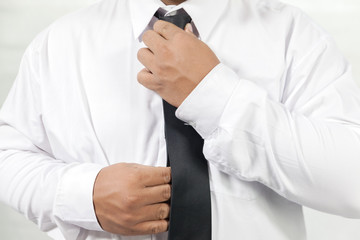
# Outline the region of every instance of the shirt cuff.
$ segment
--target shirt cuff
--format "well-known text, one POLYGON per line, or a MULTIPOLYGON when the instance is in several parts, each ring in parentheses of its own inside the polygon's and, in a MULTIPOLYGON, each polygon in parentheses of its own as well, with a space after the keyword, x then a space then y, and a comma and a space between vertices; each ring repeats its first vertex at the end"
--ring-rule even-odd
POLYGON ((104 166, 90 163, 83 163, 85 164, 71 165, 64 175, 63 175, 58 187, 54 207, 54 215, 63 221, 89 230, 99 231, 103 231, 97 220, 93 203, 93 188, 97 175, 104 166))
POLYGON ((176 112, 176 117, 187 123, 190 125, 205 139, 211 135, 216 129, 226 106, 233 93, 240 81, 236 73, 222 63, 220 63, 205 77, 184 101, 179 107, 176 112))

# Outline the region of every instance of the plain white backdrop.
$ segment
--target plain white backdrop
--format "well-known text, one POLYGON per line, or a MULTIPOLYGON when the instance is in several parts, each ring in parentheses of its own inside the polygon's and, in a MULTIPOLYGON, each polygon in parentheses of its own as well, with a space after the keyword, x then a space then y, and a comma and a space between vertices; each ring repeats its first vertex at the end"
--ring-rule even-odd
MULTIPOLYGON (((57 18, 65 14, 74 10, 90 4, 95 0, 0 0, 0 106, 1 106, 15 78, 22 55, 26 47, 37 34, 57 18)), ((360 0, 284 0, 282 1, 296 6, 302 9, 307 13, 333 36, 344 54, 353 66, 355 80, 360 84, 360 0)), ((322 213, 309 209, 305 209, 305 214, 309 240, 360 240, 360 220, 347 219, 322 213)), ((37 239, 35 240, 49 239, 45 234, 40 232, 34 224, 28 221, 22 216, 6 206, 0 203, 0 239, 8 240, 37 239)), ((350 188, 357 188, 360 186, 346 186, 350 188)))

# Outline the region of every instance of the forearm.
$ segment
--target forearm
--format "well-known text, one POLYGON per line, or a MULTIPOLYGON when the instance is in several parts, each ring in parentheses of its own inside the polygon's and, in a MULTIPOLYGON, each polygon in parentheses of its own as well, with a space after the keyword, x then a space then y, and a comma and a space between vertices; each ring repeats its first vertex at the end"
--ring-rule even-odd
MULTIPOLYGON (((223 171, 246 181, 259 181, 290 200, 305 205, 324 211, 350 217, 360 217, 359 191, 348 186, 357 186, 360 182, 359 171, 360 143, 359 120, 354 116, 355 121, 351 122, 342 115, 341 110, 334 109, 334 114, 339 116, 338 121, 334 121, 329 117, 310 117, 300 111, 291 111, 285 105, 270 99, 267 95, 266 91, 247 80, 240 79, 229 69, 220 65, 210 78, 212 82, 204 82, 180 107, 177 113, 179 117, 193 125, 205 140, 204 153, 207 159, 223 171), (212 106, 215 101, 204 100, 205 93, 216 98, 216 105, 212 106), (214 87, 220 85, 215 82, 221 77, 221 89, 214 87)), ((319 94, 317 99, 313 100, 315 104, 322 102, 328 94, 326 89, 323 95, 319 94)))
POLYGON ((36 154, 28 151, 10 150, 2 150, 0 153, 0 161, 1 165, 0 170, 0 177, 1 199, 25 215, 29 219, 37 223, 42 230, 46 231, 54 227, 53 206, 55 201, 56 191, 60 176, 63 175, 63 163, 54 160, 43 154, 36 154))
POLYGON ((0 199, 23 214, 29 219, 34 222, 44 231, 48 231, 57 226, 62 230, 62 224, 72 225, 73 231, 79 231, 80 227, 95 230, 101 230, 97 222, 93 208, 92 201, 92 194, 93 184, 97 174, 101 166, 89 163, 73 163, 69 164, 55 158, 31 145, 27 140, 10 128, 0 125, 0 199))
POLYGON ((358 218, 360 215, 359 192, 356 187, 360 182, 359 172, 360 168, 359 158, 360 154, 360 148, 359 133, 354 126, 349 126, 311 119, 299 114, 289 112, 286 108, 278 104, 267 101, 264 105, 264 109, 258 109, 259 113, 254 113, 250 121, 241 126, 237 125, 241 122, 226 122, 225 118, 217 130, 206 140, 205 151, 207 158, 225 172, 231 174, 248 181, 258 181, 271 188, 281 195, 294 202, 329 213, 358 218), (257 124, 255 132, 248 131, 248 129, 253 128, 253 124, 257 124))

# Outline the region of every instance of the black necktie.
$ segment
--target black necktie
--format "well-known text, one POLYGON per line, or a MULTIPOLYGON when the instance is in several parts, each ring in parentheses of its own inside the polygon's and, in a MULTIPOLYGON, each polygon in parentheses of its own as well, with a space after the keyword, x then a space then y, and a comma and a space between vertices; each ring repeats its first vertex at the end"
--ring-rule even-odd
MULTIPOLYGON (((168 158, 168 165, 170 165, 172 170, 172 191, 170 217, 169 235, 168 240, 211 240, 211 205, 208 168, 207 162, 202 152, 204 142, 200 135, 190 126, 178 119, 175 115, 176 108, 164 101, 163 101, 165 124, 165 134, 167 146, 168 158)), ((155 15, 158 19, 167 21, 172 23, 183 29, 187 23, 190 23, 192 19, 183 9, 179 9, 175 15, 165 16, 159 10, 155 15)))

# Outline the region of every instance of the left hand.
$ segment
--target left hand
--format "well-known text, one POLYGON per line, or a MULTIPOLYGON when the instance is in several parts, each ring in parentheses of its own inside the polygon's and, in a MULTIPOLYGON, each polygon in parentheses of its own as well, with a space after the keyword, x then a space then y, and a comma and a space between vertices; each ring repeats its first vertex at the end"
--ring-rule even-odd
POLYGON ((175 107, 179 107, 184 100, 211 70, 220 62, 214 53, 205 43, 201 41, 191 32, 191 28, 189 24, 186 26, 185 31, 171 23, 163 21, 157 21, 154 25, 154 30, 150 30, 144 33, 143 37, 143 41, 148 48, 143 48, 138 51, 138 60, 146 67, 138 73, 138 81, 147 88, 156 92, 166 101, 175 107))

